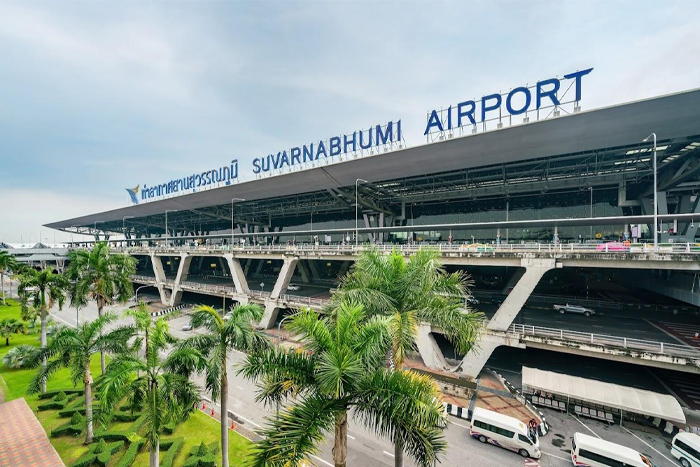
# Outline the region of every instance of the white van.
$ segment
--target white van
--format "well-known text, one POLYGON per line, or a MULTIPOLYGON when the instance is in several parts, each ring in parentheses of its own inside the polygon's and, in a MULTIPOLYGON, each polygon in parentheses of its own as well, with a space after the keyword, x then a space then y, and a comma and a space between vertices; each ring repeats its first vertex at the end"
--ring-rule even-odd
POLYGON ((684 467, 700 467, 700 436, 693 433, 683 432, 679 432, 674 438, 672 442, 672 455, 677 458, 684 467))
POLYGON ((652 463, 643 455, 633 449, 580 433, 576 432, 572 440, 572 446, 571 453, 572 461, 575 466, 606 467, 612 466, 647 467, 654 467, 652 463))
POLYGON ((524 457, 541 458, 541 453, 539 447, 539 441, 536 436, 534 440, 529 437, 528 429, 526 425, 521 421, 511 417, 481 408, 476 408, 473 414, 470 427, 471 436, 483 443, 489 442, 494 445, 508 449, 518 453, 524 457))

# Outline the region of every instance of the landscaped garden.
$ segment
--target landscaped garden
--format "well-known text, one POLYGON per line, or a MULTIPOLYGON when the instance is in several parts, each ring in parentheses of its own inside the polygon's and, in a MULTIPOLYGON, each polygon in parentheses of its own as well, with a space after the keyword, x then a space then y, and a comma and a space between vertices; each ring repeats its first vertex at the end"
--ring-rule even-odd
MULTIPOLYGON (((146 417, 141 411, 129 409, 125 400, 120 402, 108 426, 102 426, 95 415, 94 442, 88 446, 84 445, 85 437, 85 398, 82 384, 73 386, 69 369, 60 369, 48 379, 47 392, 27 397, 26 392, 37 371, 36 369, 9 369, 3 365, 0 371, 0 385, 6 401, 24 397, 35 412, 60 457, 68 467, 106 466, 115 467, 143 466, 149 464, 149 451, 145 449, 144 424, 146 417)), ((220 464, 220 423, 199 411, 194 411, 187 420, 177 425, 166 425, 163 429, 160 445, 160 466, 204 466, 220 464)), ((248 440, 234 432, 228 438, 230 462, 232 466, 242 465, 250 445, 248 440)), ((11 334, 9 346, 0 345, 0 359, 12 349, 22 345, 39 346, 39 334, 11 334)), ((8 306, 0 306, 0 319, 20 319, 20 305, 8 299, 8 306)), ((95 353, 91 362, 91 372, 96 375, 100 375, 100 355, 95 353)), ((94 385, 96 397, 99 401, 101 379, 97 377, 94 385)), ((96 410, 99 406, 97 401, 92 405, 96 410)))

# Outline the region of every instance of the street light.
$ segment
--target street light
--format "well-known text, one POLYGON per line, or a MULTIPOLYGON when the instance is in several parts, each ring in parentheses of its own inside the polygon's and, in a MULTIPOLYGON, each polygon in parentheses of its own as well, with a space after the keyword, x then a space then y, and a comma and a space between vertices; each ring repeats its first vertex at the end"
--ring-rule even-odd
POLYGON ((277 342, 278 346, 280 344, 281 336, 281 327, 284 321, 292 316, 290 315, 283 317, 282 319, 278 325, 278 333, 277 342))
POLYGON ((97 223, 105 223, 105 221, 95 221, 94 223, 94 227, 95 235, 97 231, 96 226, 97 223))
POLYGON ((123 219, 123 234, 125 237, 126 239, 125 226, 125 220, 128 218, 133 218, 136 216, 124 216, 123 219))
POLYGON ((643 142, 648 142, 650 138, 653 138, 653 206, 654 212, 653 216, 654 220, 654 238, 654 251, 657 252, 658 250, 658 210, 657 187, 657 137, 656 133, 652 133, 644 139, 643 142))
POLYGON ((241 198, 232 198, 231 203, 231 248, 233 248, 234 244, 234 201, 245 201, 245 199, 241 198))
POLYGON ((137 288, 135 292, 135 302, 137 306, 138 304, 138 293, 142 288, 151 287, 156 287, 153 285, 145 285, 137 288))
POLYGON ((369 182, 363 179, 358 178, 355 183, 355 208, 356 206, 355 218, 356 223, 355 230, 355 244, 357 247, 358 243, 358 209, 359 205, 358 198, 358 186, 359 182, 368 183, 370 183, 369 182))
POLYGON ((165 241, 166 247, 168 244, 168 212, 176 212, 179 210, 167 209, 166 208, 165 215, 165 241))

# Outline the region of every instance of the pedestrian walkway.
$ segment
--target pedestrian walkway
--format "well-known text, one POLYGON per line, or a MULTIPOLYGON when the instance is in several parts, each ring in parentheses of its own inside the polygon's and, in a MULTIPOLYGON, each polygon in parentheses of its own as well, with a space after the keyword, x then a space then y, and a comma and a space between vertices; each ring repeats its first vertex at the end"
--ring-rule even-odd
POLYGON ((527 424, 534 417, 539 424, 541 420, 511 394, 494 375, 484 371, 480 375, 475 406, 480 407, 500 413, 517 419, 527 424))
POLYGON ((657 326, 678 339, 693 347, 700 348, 700 335, 696 338, 696 333, 700 333, 700 324, 684 323, 661 321, 654 321, 653 323, 657 326))
POLYGON ((46 433, 24 398, 20 398, 0 405, 0 420, 4 420, 0 425, 0 466, 45 467, 66 467, 51 444, 46 433))

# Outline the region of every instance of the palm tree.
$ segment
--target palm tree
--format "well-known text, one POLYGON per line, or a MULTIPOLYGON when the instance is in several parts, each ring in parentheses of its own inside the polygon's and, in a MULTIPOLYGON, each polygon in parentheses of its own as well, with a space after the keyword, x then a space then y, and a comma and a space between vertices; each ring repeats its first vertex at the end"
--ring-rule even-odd
MULTIPOLYGON (((261 333, 254 328, 253 322, 259 322, 264 312, 264 308, 254 304, 248 304, 232 307, 227 320, 222 319, 218 312, 210 306, 202 305, 196 307, 191 317, 191 324, 193 328, 203 327, 208 333, 200 334, 179 342, 180 348, 194 348, 201 352, 207 360, 203 369, 206 374, 206 387, 210 392, 214 401, 219 400, 222 414, 228 414, 228 376, 227 361, 229 350, 235 350, 247 352, 265 347, 267 342, 261 333)), ((221 428, 222 460, 221 467, 229 467, 228 448, 228 426, 222 419, 221 428)))
MULTIPOLYGON (((348 300, 362 304, 369 315, 387 316, 390 320, 391 334, 390 365, 394 368, 402 369, 406 355, 410 351, 415 349, 419 323, 426 322, 440 328, 459 353, 466 353, 473 347, 483 328, 484 314, 467 309, 462 298, 469 294, 470 278, 462 273, 446 273, 439 261, 439 251, 428 249, 419 249, 407 262, 401 253, 395 250, 387 255, 374 250, 367 251, 360 255, 351 273, 343 278, 340 286, 334 295, 334 302, 348 300)), ((395 447, 395 466, 403 466, 402 440, 400 436, 395 447)))
POLYGON ((15 258, 8 253, 8 252, 4 250, 0 250, 0 280, 2 289, 3 305, 6 305, 6 299, 4 286, 5 278, 6 271, 15 269, 17 264, 15 258))
POLYGON ((336 467, 345 467, 347 458, 347 426, 349 413, 378 434, 394 440, 401 435, 407 453, 422 467, 432 466, 438 455, 446 446, 439 427, 446 424, 437 386, 431 378, 408 371, 387 369, 383 364, 390 345, 390 318, 382 316, 367 317, 362 307, 344 301, 331 317, 322 317, 309 309, 296 313, 287 327, 302 337, 304 349, 288 351, 278 347, 249 354, 240 371, 247 378, 261 381, 261 389, 257 398, 268 403, 276 403, 289 396, 295 397, 298 402, 283 410, 264 431, 264 439, 255 445, 251 465, 255 467, 284 466, 296 467, 303 464, 308 457, 316 452, 327 431, 334 431, 333 459, 336 467))
MULTIPOLYGON (((65 299, 65 294, 69 284, 68 280, 62 274, 55 274, 49 269, 38 271, 31 268, 27 268, 19 275, 19 280, 18 293, 20 297, 22 309, 26 311, 29 306, 40 309, 41 317, 41 332, 40 341, 42 350, 47 344, 47 320, 48 310, 58 303, 59 309, 62 309, 65 299)), ((42 392, 46 392, 46 380, 42 382, 42 392)), ((42 366, 46 366, 45 359, 42 366)))
POLYGON ((148 354, 149 332, 152 325, 152 318, 145 302, 141 301, 140 300, 136 309, 129 309, 124 312, 124 316, 133 318, 136 332, 141 335, 134 343, 134 347, 139 348, 142 342, 145 344, 144 356, 148 354))
POLYGON ((14 318, 10 319, 5 318, 0 321, 0 335, 6 339, 6 346, 9 346, 9 340, 12 334, 22 333, 26 333, 27 328, 25 323, 14 318))
MULTIPOLYGON (((131 277, 135 272, 136 260, 130 256, 121 254, 111 254, 107 242, 100 242, 95 244, 91 251, 79 250, 74 250, 69 253, 70 262, 66 275, 72 282, 70 293, 72 306, 79 308, 85 307, 90 299, 95 300, 98 308, 98 315, 102 316, 104 307, 115 302, 124 303, 133 296, 133 286, 131 282, 131 277)), ((105 374, 105 353, 101 352, 101 372, 105 374)))
POLYGON ((134 332, 133 327, 119 327, 105 334, 105 327, 117 320, 117 314, 107 313, 91 322, 85 322, 76 329, 63 326, 54 336, 47 347, 39 351, 32 360, 35 367, 39 362, 48 360, 48 364, 39 370, 28 387, 28 394, 37 393, 50 376, 61 367, 70 368, 73 384, 77 385, 82 379, 85 394, 87 431, 85 444, 90 444, 93 440, 92 386, 93 380, 90 367, 91 357, 98 352, 107 351, 116 353, 127 351, 127 342, 134 332))
POLYGON ((202 355, 194 349, 175 349, 163 360, 159 354, 176 340, 170 335, 166 321, 160 319, 150 324, 148 331, 148 351, 143 358, 131 352, 119 354, 113 359, 101 383, 100 402, 100 412, 103 423, 108 423, 117 404, 125 397, 131 407, 144 411, 147 415, 145 436, 150 450, 150 467, 158 467, 160 435, 165 425, 185 420, 195 409, 200 397, 198 387, 180 372, 188 373, 202 367, 202 355))

